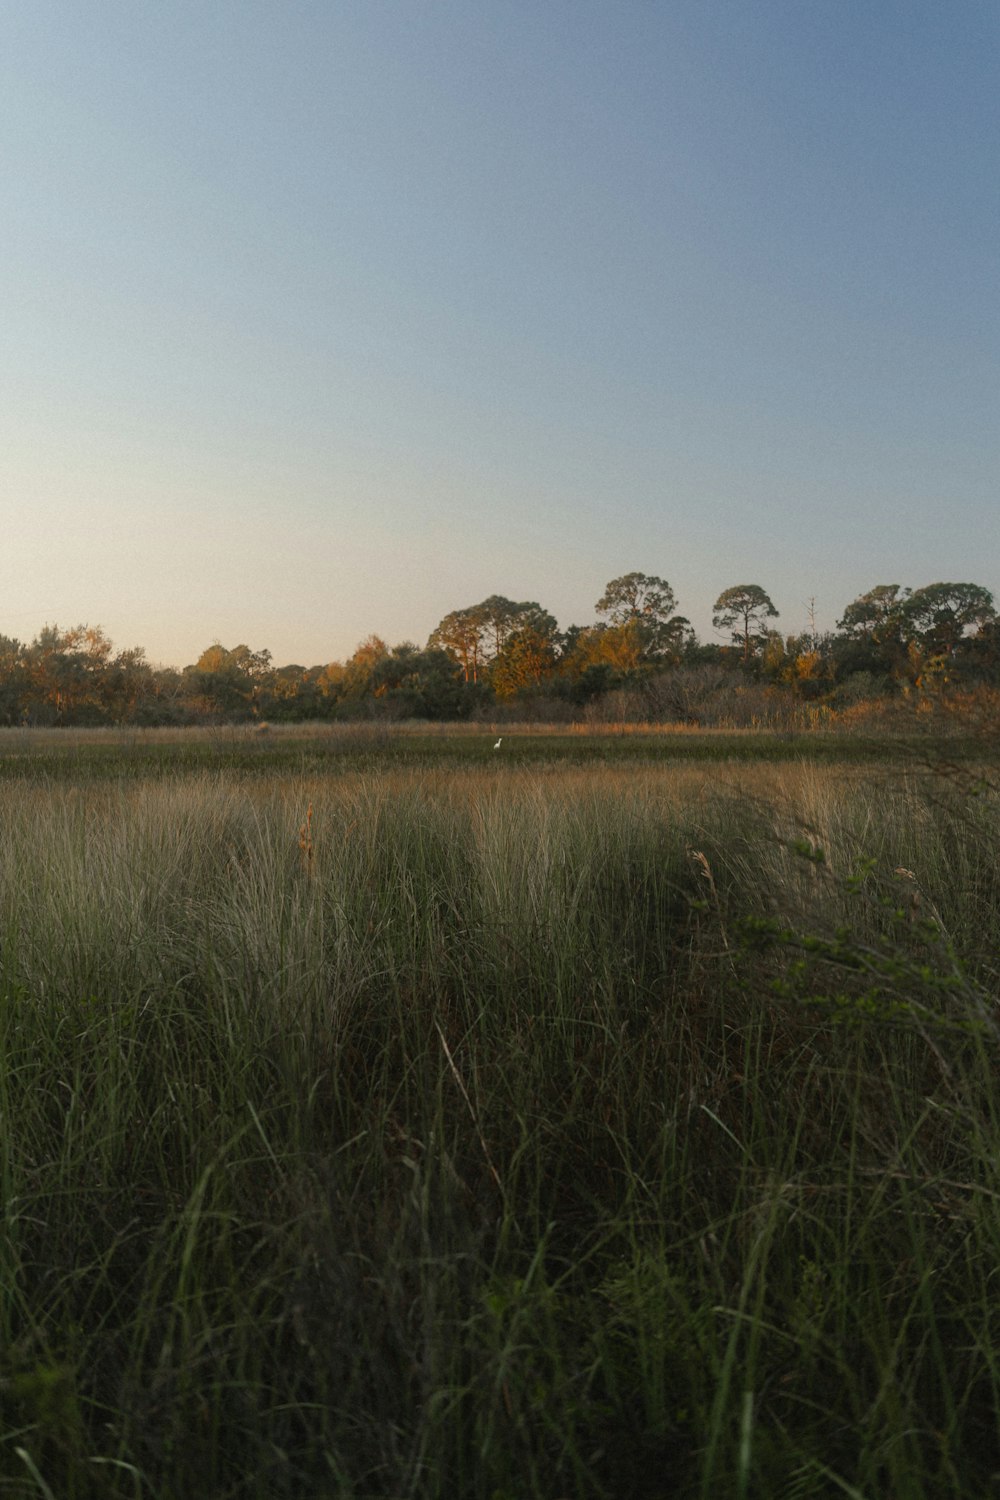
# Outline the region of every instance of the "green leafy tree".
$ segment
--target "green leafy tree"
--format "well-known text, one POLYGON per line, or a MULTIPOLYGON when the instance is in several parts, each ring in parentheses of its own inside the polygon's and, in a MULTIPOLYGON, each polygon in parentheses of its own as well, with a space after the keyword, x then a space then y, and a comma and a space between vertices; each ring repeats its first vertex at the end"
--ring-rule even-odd
POLYGON ((147 702, 152 696, 153 674, 142 647, 134 647, 119 651, 108 665, 105 684, 106 706, 109 716, 116 723, 130 723, 145 717, 147 702))
POLYGON ((914 591, 895 584, 877 586, 850 604, 838 624, 837 659, 841 677, 857 671, 890 674, 897 682, 916 684, 932 679, 943 680, 955 670, 980 670, 986 657, 981 645, 997 617, 991 592, 976 584, 937 582, 914 591))
POLYGON ((1000 616, 996 616, 981 627, 974 636, 963 642, 963 663, 971 675, 980 677, 987 682, 1000 684, 1000 616))
POLYGON ((10 725, 20 722, 25 710, 29 677, 26 649, 19 640, 0 635, 0 722, 10 725))
POLYGON ((860 596, 847 606, 842 617, 837 623, 837 633, 832 645, 837 677, 842 682, 858 674, 866 674, 872 678, 906 677, 908 670, 908 655, 903 633, 902 609, 912 591, 897 584, 880 584, 860 596))
POLYGON ((243 643, 229 650, 217 640, 201 654, 194 666, 185 669, 185 680, 189 699, 198 712, 240 718, 259 715, 265 704, 271 675, 271 654, 266 650, 255 652, 243 643))
POLYGON ((102 629, 81 624, 68 630, 61 630, 56 626, 45 626, 27 650, 29 711, 57 723, 99 722, 106 714, 108 695, 108 671, 113 645, 102 629))
POLYGON ((627 673, 651 662, 659 662, 668 656, 678 657, 686 639, 691 635, 690 621, 676 613, 675 593, 669 583, 660 577, 639 572, 631 572, 609 581, 596 606, 596 613, 608 617, 601 646, 605 658, 618 672, 627 673))
POLYGON ((324 669, 319 667, 307 668, 300 664, 290 663, 274 669, 271 675, 268 716, 278 720, 297 721, 322 717, 325 702, 319 686, 319 679, 324 669))
POLYGON ((400 717, 439 719, 461 718, 475 697, 467 691, 461 667, 449 653, 439 648, 421 649, 412 642, 403 642, 395 647, 375 665, 372 684, 373 694, 400 717))
POLYGON ((429 637, 428 648, 444 650, 460 663, 466 683, 476 683, 479 679, 483 660, 482 635, 486 622, 478 605, 453 611, 445 616, 429 637))
POLYGON ((492 595, 475 608, 474 612, 478 620, 481 651, 486 658, 495 657, 501 652, 507 638, 518 627, 520 614, 529 606, 519 604, 503 596, 492 595))
MULTIPOLYGON (((829 637, 810 631, 798 636, 790 635, 783 641, 783 660, 780 664, 780 680, 791 688, 799 698, 818 699, 832 684, 832 663, 829 637)), ((776 636, 778 632, 769 632, 769 637, 776 636)))
POLYGON ((658 622, 666 621, 674 614, 676 606, 674 591, 666 581, 658 577, 637 572, 631 572, 610 581, 595 608, 598 614, 607 616, 611 624, 618 625, 634 619, 643 619, 658 622))
POLYGON ((498 698, 506 699, 521 693, 536 690, 554 673, 557 662, 555 622, 551 621, 553 629, 545 629, 533 624, 524 625, 506 637, 503 648, 494 660, 491 671, 491 682, 498 698))
POLYGON ((976 584, 939 582, 928 585, 911 593, 899 610, 905 638, 917 640, 923 648, 936 654, 954 651, 971 634, 977 633, 996 618, 993 597, 989 590, 976 584))
POLYGON ((712 623, 717 630, 729 632, 734 644, 742 647, 744 664, 748 662, 757 649, 767 638, 766 620, 778 617, 779 613, 767 593, 758 584, 744 584, 731 587, 720 594, 714 606, 712 623))
POLYGON ((882 584, 875 587, 857 598, 845 609, 843 617, 837 623, 837 629, 846 637, 857 640, 881 642, 893 637, 898 638, 902 605, 911 593, 911 589, 903 589, 897 584, 882 584))
POLYGON ((514 602, 504 596, 494 595, 476 605, 452 612, 443 619, 429 638, 428 647, 445 650, 461 665, 466 682, 474 684, 488 678, 491 665, 501 656, 510 637, 521 630, 532 629, 540 635, 555 638, 556 620, 535 601, 514 602))
POLYGON ((331 661, 316 669, 314 679, 316 688, 327 712, 345 697, 347 689, 347 669, 341 661, 331 661))
POLYGON ((653 658, 648 650, 648 638, 639 621, 629 620, 613 625, 600 622, 585 628, 571 627, 564 637, 564 647, 559 666, 560 677, 574 686, 570 695, 577 701, 587 701, 597 694, 622 685, 630 675, 649 665, 653 658))
POLYGON ((344 697, 353 700, 360 700, 370 693, 374 695, 377 687, 377 669, 389 654, 388 644, 376 634, 372 633, 359 644, 346 664, 344 683, 345 688, 344 697))

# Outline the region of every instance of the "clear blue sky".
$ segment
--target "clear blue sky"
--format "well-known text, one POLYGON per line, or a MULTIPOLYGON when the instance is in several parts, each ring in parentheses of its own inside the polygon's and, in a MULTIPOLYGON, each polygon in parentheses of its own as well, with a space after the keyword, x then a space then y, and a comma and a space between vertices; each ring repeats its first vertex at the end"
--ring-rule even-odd
POLYGON ((827 628, 855 596, 878 582, 976 581, 1000 593, 1000 7, 991 0, 160 0, 13 0, 0 17, 0 285, 4 318, 0 343, 0 632, 29 640, 45 622, 102 624, 118 646, 143 644, 152 660, 183 665, 216 638, 308 664, 346 656, 367 633, 423 642, 443 614, 494 593, 540 601, 565 624, 589 622, 606 580, 633 568, 668 578, 682 610, 708 639, 712 601, 732 583, 760 582, 774 597, 783 631, 803 629, 809 597, 827 628))

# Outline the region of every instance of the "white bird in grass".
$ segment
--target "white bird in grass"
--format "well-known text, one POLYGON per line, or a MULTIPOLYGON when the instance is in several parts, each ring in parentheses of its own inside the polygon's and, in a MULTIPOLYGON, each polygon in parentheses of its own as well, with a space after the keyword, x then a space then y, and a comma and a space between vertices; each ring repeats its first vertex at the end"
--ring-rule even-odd
POLYGON ((502 742, 502 735, 496 742, 494 746, 494 751, 498 750, 502 742))

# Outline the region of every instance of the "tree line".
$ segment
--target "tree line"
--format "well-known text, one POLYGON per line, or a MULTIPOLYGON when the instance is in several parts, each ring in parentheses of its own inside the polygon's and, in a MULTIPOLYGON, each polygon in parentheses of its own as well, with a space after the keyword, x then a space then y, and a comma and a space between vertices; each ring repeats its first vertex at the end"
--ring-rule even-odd
POLYGON ((496 595, 445 615, 423 646, 407 641, 392 647, 376 634, 365 639, 347 661, 276 666, 268 650, 214 643, 183 670, 154 666, 140 646, 116 651, 101 627, 45 627, 30 644, 0 635, 0 722, 10 725, 171 724, 382 717, 451 720, 504 713, 531 718, 569 719, 623 696, 647 718, 710 722, 710 705, 738 690, 746 702, 808 702, 835 707, 915 693, 1000 684, 1000 624, 990 591, 973 583, 933 583, 916 589, 881 583, 848 605, 833 632, 782 635, 772 624, 779 614, 763 586, 743 583, 723 590, 712 609, 717 642, 700 642, 665 578, 633 571, 610 581, 595 606, 595 622, 562 630, 541 604, 496 595))

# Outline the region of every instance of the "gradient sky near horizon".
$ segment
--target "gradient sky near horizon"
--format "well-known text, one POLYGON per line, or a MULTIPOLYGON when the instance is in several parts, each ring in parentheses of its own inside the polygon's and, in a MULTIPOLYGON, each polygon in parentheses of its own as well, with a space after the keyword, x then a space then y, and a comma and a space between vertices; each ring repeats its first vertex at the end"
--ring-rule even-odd
POLYGON ((143 645, 152 661, 183 666, 217 638, 307 665, 347 656, 368 633, 422 642, 444 614, 494 593, 541 602, 565 625, 590 622, 606 581, 632 569, 664 576, 706 640, 714 598, 733 583, 760 582, 780 609, 779 629, 830 628, 849 601, 878 582, 974 581, 1000 593, 1000 10, 993 0, 284 0, 14 0, 0 16, 0 296, 0 632, 29 641, 45 623, 102 625, 117 646, 143 645))

